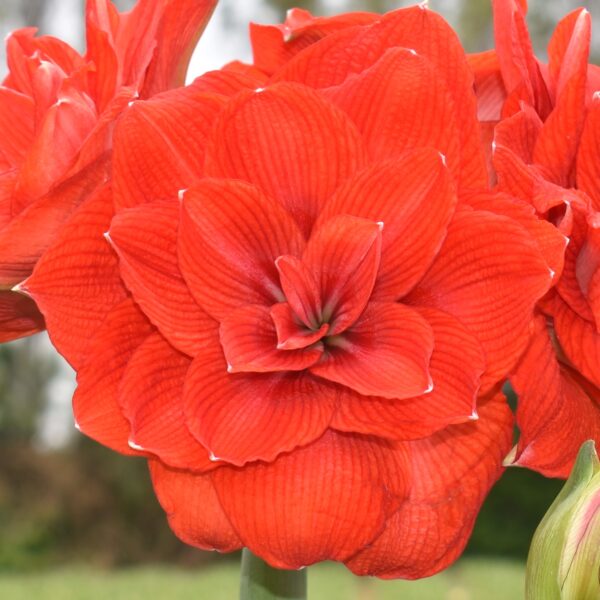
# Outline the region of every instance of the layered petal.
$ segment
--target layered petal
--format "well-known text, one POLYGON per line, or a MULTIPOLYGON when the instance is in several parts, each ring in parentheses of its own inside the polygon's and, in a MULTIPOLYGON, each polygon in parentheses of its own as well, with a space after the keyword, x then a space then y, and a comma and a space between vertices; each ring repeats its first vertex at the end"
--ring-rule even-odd
POLYGON ((600 210, 600 161, 598 160, 600 156, 600 95, 595 95, 593 99, 591 107, 587 110, 586 118, 578 150, 576 168, 576 179, 577 187, 587 193, 593 201, 595 210, 600 210))
POLYGON ((331 426, 343 431, 375 435, 398 440, 406 440, 423 438, 449 425, 477 419, 476 399, 481 375, 485 368, 485 360, 482 348, 475 336, 471 333, 452 316, 434 309, 419 309, 421 314, 432 328, 434 335, 434 347, 429 368, 434 387, 430 393, 403 400, 385 400, 381 398, 363 396, 348 389, 342 397, 331 426))
POLYGON ((316 92, 305 87, 291 84, 280 84, 252 92, 242 93, 232 100, 215 125, 207 150, 205 172, 207 176, 239 179, 253 183, 282 204, 294 217, 304 233, 308 234, 320 210, 339 185, 364 164, 364 151, 360 134, 344 113, 326 101, 316 92))
POLYGON ((175 348, 192 356, 215 335, 216 323, 194 300, 179 270, 177 255, 177 235, 179 207, 171 202, 157 202, 122 211, 112 221, 109 238, 119 257, 121 276, 136 301, 148 317, 175 348))
POLYGON ((0 232, 0 287, 11 287, 31 274, 39 258, 59 236, 66 223, 80 205, 97 193, 97 189, 107 178, 107 161, 104 157, 57 187, 21 212, 13 217, 0 232))
POLYGON ((129 445, 130 433, 130 425, 122 412, 118 401, 120 384, 128 363, 137 348, 153 331, 151 324, 131 299, 126 299, 112 309, 91 341, 89 347, 89 359, 77 372, 78 387, 73 398, 73 409, 77 428, 90 437, 114 450, 126 454, 140 454, 129 445))
POLYGON ((166 4, 156 35, 156 47, 148 70, 145 76, 142 97, 148 97, 164 91, 184 85, 189 62, 197 42, 205 28, 219 0, 170 0, 166 4))
POLYGON ((337 386, 319 380, 306 372, 257 374, 253 373, 230 374, 221 349, 217 343, 205 348, 194 360, 186 379, 184 394, 186 421, 191 432, 210 452, 213 459, 240 466, 252 461, 272 461, 281 453, 288 452, 313 441, 322 435, 329 424, 335 406, 337 395, 337 386))
POLYGON ((372 66, 391 48, 407 48, 424 57, 434 65, 437 79, 441 79, 446 85, 454 104, 458 108, 456 116, 462 156, 461 183, 464 187, 487 185, 487 174, 479 136, 479 128, 476 117, 476 101, 472 86, 473 78, 462 47, 456 35, 441 16, 420 6, 396 10, 384 15, 373 24, 356 30, 343 30, 314 44, 291 60, 275 74, 274 81, 294 81, 318 88, 325 88, 341 84, 354 74, 361 73, 372 66))
POLYGON ((324 378, 347 386, 363 395, 394 399, 408 398, 432 391, 433 385, 429 370, 429 364, 434 345, 433 331, 425 319, 415 309, 396 303, 381 303, 371 302, 356 323, 342 335, 327 339, 326 353, 320 363, 310 368, 311 372, 324 378))
POLYGON ((326 96, 350 116, 363 136, 372 161, 387 160, 400 157, 406 151, 422 147, 435 148, 445 156, 450 167, 458 176, 461 168, 459 125, 453 98, 431 62, 411 49, 401 48, 391 48, 371 67, 361 73, 348 78, 339 85, 325 90, 326 96))
POLYGON ((379 18, 378 14, 362 12, 354 12, 337 15, 330 17, 315 17, 306 10, 298 8, 293 8, 287 11, 285 23, 278 25, 265 25, 250 23, 250 35, 253 52, 254 64, 267 73, 272 74, 303 49, 337 31, 368 24, 379 18))
POLYGON ((329 335, 339 334, 352 325, 367 306, 376 279, 381 257, 381 224, 365 219, 344 215, 340 215, 326 221, 314 231, 303 254, 303 260, 309 272, 313 274, 318 287, 322 306, 322 320, 330 323, 329 335))
POLYGON ((184 193, 178 244, 179 260, 182 272, 195 298, 206 311, 217 319, 225 318, 233 309, 248 304, 270 305, 283 299, 275 260, 283 254, 299 255, 304 247, 302 234, 293 219, 280 204, 265 195, 256 187, 237 181, 205 180, 200 184, 184 193))
POLYGON ((77 210, 71 219, 62 229, 58 238, 39 260, 31 276, 19 286, 31 295, 46 318, 46 324, 53 344, 76 370, 83 364, 94 335, 110 311, 127 297, 127 291, 119 275, 117 258, 103 236, 108 229, 114 213, 110 186, 105 186, 99 190, 77 210))
POLYGON ((192 87, 173 90, 151 100, 134 102, 120 120, 115 130, 114 141, 113 170, 115 201, 117 207, 132 207, 140 204, 159 200, 176 199, 178 191, 191 186, 201 178, 207 137, 215 119, 225 105, 225 99, 214 94, 205 94, 197 91, 192 87))
POLYGON ((131 447, 156 455, 165 466, 196 471, 206 471, 214 468, 214 463, 210 461, 207 450, 192 436, 185 423, 183 391, 186 374, 191 363, 191 359, 175 350, 159 333, 152 333, 138 346, 128 362, 119 387, 118 401, 124 415, 130 423, 131 431, 128 442, 131 447))
POLYGON ((600 391, 569 367, 559 363, 550 337, 545 318, 538 316, 535 322, 535 330, 530 343, 510 380, 518 396, 517 423, 521 433, 517 448, 509 460, 513 464, 533 469, 549 477, 568 477, 581 444, 588 439, 600 440, 600 391))
POLYGON ((297 349, 281 349, 274 321, 269 308, 258 305, 248 305, 236 309, 227 317, 220 322, 220 339, 227 362, 227 372, 232 373, 248 372, 263 373, 282 371, 301 371, 318 362, 323 353, 323 345, 318 343, 297 349))
POLYGON ((396 300, 407 294, 422 277, 438 252, 443 241, 457 201, 450 175, 440 154, 431 148, 407 153, 403 158, 369 167, 342 186, 326 206, 318 222, 322 223, 336 215, 350 215, 382 223, 382 253, 373 298, 382 301, 396 300))
POLYGON ((206 550, 217 550, 221 552, 228 552, 241 548, 242 544, 224 512, 209 475, 196 474, 185 471, 171 469, 158 460, 150 460, 149 464, 154 490, 160 503, 167 515, 171 529, 184 543, 206 550))
POLYGON ((489 490, 502 473, 501 462, 512 441, 513 417, 502 394, 498 394, 482 404, 479 421, 451 427, 426 439, 403 444, 408 451, 412 474, 412 484, 409 496, 397 512, 388 521, 382 535, 366 548, 347 561, 346 565, 357 575, 375 575, 379 577, 414 579, 430 576, 451 564, 462 552, 470 535, 479 509, 489 490))
POLYGON ((306 447, 281 456, 272 463, 255 462, 240 469, 226 467, 217 469, 212 476, 221 504, 244 545, 276 568, 295 569, 323 560, 346 560, 376 537, 408 492, 411 477, 405 448, 372 438, 328 432, 317 441, 306 447))
POLYGON ((448 230, 448 235, 434 263, 424 278, 407 299, 408 304, 434 307, 453 315, 475 335, 482 345, 486 356, 486 371, 482 384, 485 390, 507 375, 528 342, 529 330, 534 306, 551 285, 552 275, 535 241, 520 225, 508 218, 485 211, 462 210, 457 212, 448 230))

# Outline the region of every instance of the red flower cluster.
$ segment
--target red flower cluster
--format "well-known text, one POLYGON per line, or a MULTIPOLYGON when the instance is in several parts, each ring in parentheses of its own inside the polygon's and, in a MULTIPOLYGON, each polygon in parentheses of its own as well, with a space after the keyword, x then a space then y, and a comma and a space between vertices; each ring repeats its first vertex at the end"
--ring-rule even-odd
POLYGON ((30 275, 38 259, 56 238, 61 228, 77 208, 100 188, 109 177, 111 138, 115 121, 133 98, 143 98, 183 84, 188 61, 194 46, 218 0, 141 0, 130 13, 120 14, 108 0, 88 0, 86 17, 87 53, 83 56, 61 41, 50 36, 35 37, 36 30, 31 28, 13 32, 7 39, 8 75, 0 87, 0 341, 8 341, 43 329, 44 322, 34 303, 21 294, 14 293, 11 288, 30 275))
POLYGON ((556 272, 556 285, 538 306, 530 345, 510 379, 519 397, 517 421, 522 434, 509 462, 535 469, 549 476, 567 477, 581 444, 588 439, 600 440, 600 288, 600 101, 594 90, 600 89, 600 67, 588 64, 591 28, 590 15, 585 9, 574 11, 559 23, 548 46, 549 64, 542 64, 534 56, 525 21, 525 6, 515 0, 495 2, 496 51, 472 57, 480 103, 480 116, 494 124, 492 160, 499 189, 527 201, 539 219, 550 223, 563 234, 568 245, 563 258, 552 267, 556 272))
MULTIPOLYGON (((283 26, 252 27, 255 65, 234 63, 199 78, 189 86, 133 101, 111 118, 111 177, 79 206, 19 289, 32 297, 44 315, 53 343, 79 372, 74 407, 78 428, 113 449, 149 459, 154 486, 174 531, 188 544, 228 551, 245 546, 275 566, 293 569, 325 559, 343 561, 354 573, 411 578, 427 576, 447 566, 462 552, 482 501, 502 470, 502 461, 512 446, 513 419, 500 388, 523 354, 530 363, 543 323, 534 311, 549 311, 558 293, 550 290, 560 273, 565 281, 572 244, 565 258, 565 227, 582 227, 575 211, 560 213, 560 202, 547 199, 547 215, 535 203, 540 199, 509 186, 499 162, 501 133, 513 114, 497 125, 495 163, 500 189, 491 189, 471 69, 456 35, 438 15, 420 6, 381 15, 359 13, 324 19, 294 9, 283 26)), ((506 106, 522 107, 485 54, 485 74, 476 71, 481 111, 490 111, 483 89, 506 106)), ((549 181, 544 171, 524 163, 521 171, 559 195, 567 181, 549 181)), ((578 384, 584 377, 570 364, 561 371, 578 384)), ((568 135, 568 117, 559 126, 547 138, 568 135)), ((527 392, 522 366, 513 379, 516 387, 527 392)), ((585 266, 593 249, 575 244, 585 266)), ((180 18, 171 17, 166 37, 170 41, 180 18)), ((568 177, 572 168, 551 163, 568 177)), ((519 416, 533 409, 527 398, 519 416)), ((572 70, 574 59, 559 60, 572 70)), ((563 461, 571 461, 569 442, 563 461)))

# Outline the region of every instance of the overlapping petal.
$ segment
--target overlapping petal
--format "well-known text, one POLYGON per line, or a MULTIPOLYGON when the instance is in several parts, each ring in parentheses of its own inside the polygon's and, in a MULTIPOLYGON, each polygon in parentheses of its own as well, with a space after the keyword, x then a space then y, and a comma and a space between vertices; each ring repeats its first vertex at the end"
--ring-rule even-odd
POLYGON ((214 460, 240 466, 253 461, 272 461, 281 453, 288 452, 313 441, 322 435, 328 426, 335 407, 338 392, 336 386, 324 383, 308 373, 228 373, 226 361, 218 344, 206 346, 195 358, 186 379, 184 394, 186 421, 191 432, 212 453, 214 460))
POLYGON ((486 358, 486 370, 482 386, 487 390, 506 375, 518 359, 528 341, 530 323, 536 302, 546 293, 552 282, 552 275, 535 241, 520 225, 508 218, 485 211, 462 210, 457 212, 448 229, 448 235, 434 263, 423 279, 407 299, 409 304, 438 308, 456 317, 474 333, 482 345, 486 358))
POLYGON ((387 400, 380 398, 363 396, 349 390, 344 393, 332 422, 334 428, 344 431, 375 435, 398 440, 406 440, 423 438, 450 425, 477 419, 476 399, 480 383, 480 378, 485 368, 485 357, 477 338, 455 319, 446 313, 432 309, 419 309, 421 314, 432 328, 434 336, 434 347, 429 368, 434 388, 429 393, 404 400, 387 400))
POLYGON ((283 83, 253 92, 242 93, 232 100, 215 125, 206 152, 205 174, 210 177, 238 179, 255 184, 272 198, 276 199, 293 215, 306 236, 309 232, 320 210, 339 185, 365 163, 364 146, 358 131, 346 115, 314 91, 298 85, 283 83))
POLYGON ((270 463, 257 462, 238 469, 227 467, 217 469, 211 477, 221 504, 244 545, 276 568, 296 569, 323 560, 345 560, 369 543, 382 531, 386 522, 407 495, 411 482, 406 449, 374 438, 347 435, 328 432, 314 443, 282 456, 270 463))
POLYGON ((433 388, 429 364, 434 345, 433 331, 427 321, 415 309, 396 303, 383 303, 371 302, 357 321, 343 336, 328 338, 327 351, 322 361, 310 368, 311 372, 324 378, 347 386, 363 395, 394 399, 407 398, 430 392, 433 388))
POLYGON ((451 427, 426 439, 403 444, 408 454, 412 473, 412 484, 408 498, 388 521, 383 534, 366 548, 345 563, 356 574, 392 578, 414 579, 429 576, 445 568, 460 555, 470 535, 477 512, 489 490, 502 473, 501 462, 512 441, 513 417, 502 394, 497 394, 481 405, 479 421, 451 427))
POLYGON ((207 312, 217 319, 226 317, 231 309, 250 304, 270 305, 283 299, 275 260, 284 254, 299 255, 304 247, 304 240, 298 226, 282 206, 255 187, 238 181, 207 179, 184 193, 178 244, 179 261, 183 275, 194 297, 207 312))
POLYGON ((179 205, 168 202, 157 202, 122 211, 112 221, 109 238, 119 257, 121 276, 136 301, 148 317, 168 340, 179 350, 192 356, 215 334, 216 323, 194 300, 179 270, 177 258, 177 236, 179 205))

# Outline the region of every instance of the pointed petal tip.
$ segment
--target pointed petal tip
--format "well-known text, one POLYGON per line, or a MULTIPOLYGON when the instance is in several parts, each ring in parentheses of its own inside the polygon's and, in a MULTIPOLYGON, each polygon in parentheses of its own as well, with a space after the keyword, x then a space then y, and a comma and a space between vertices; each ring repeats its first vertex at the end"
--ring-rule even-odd
POLYGON ((129 439, 128 441, 128 445, 131 449, 139 451, 144 451, 145 449, 141 446, 138 443, 137 445, 133 439, 129 439))
POLYGON ((518 462, 516 458, 518 447, 519 446, 515 445, 513 447, 503 460, 502 465, 505 467, 518 466, 518 462))
POLYGON ((211 451, 209 454, 209 460, 213 462, 218 462, 222 460, 222 459, 218 457, 211 451))
POLYGON ((26 279, 22 281, 13 286, 11 289, 12 292, 21 294, 28 297, 32 297, 28 289, 26 284, 27 284, 28 279, 26 279))

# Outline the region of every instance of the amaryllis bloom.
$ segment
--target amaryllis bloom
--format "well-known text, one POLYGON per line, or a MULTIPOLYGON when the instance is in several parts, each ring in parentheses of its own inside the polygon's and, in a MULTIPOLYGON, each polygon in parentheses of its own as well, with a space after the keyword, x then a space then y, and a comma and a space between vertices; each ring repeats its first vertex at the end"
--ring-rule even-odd
POLYGON ((388 577, 420 578, 444 568, 462 552, 484 496, 502 472, 501 461, 511 447, 513 420, 499 387, 527 344, 534 306, 552 284, 550 264, 528 228, 555 231, 515 203, 507 217, 497 209, 508 201, 489 191, 469 67, 456 35, 439 16, 420 6, 389 13, 368 24, 343 28, 301 50, 269 76, 257 68, 236 64, 201 77, 189 87, 134 102, 116 124, 111 187, 81 208, 21 287, 34 298, 45 315, 52 340, 79 371, 74 413, 80 430, 117 451, 148 458, 156 493, 176 534, 190 545, 227 552, 245 546, 274 566, 293 569, 326 559, 342 561, 355 573, 388 577))
POLYGON ((86 11, 87 53, 82 56, 61 40, 48 36, 36 37, 34 28, 15 31, 7 39, 8 75, 0 87, 0 341, 6 341, 43 329, 43 319, 31 301, 10 289, 30 275, 36 263, 77 207, 101 188, 109 174, 111 138, 115 120, 131 100, 138 97, 144 98, 182 84, 191 52, 215 5, 217 0, 140 0, 130 12, 120 14, 109 0, 88 0, 86 11))
MULTIPOLYGON (((515 464, 529 467, 551 476, 568 476, 581 443, 589 439, 600 440, 600 363, 598 359, 600 316, 598 307, 600 200, 600 98, 592 90, 600 88, 600 68, 588 64, 591 22, 589 13, 583 9, 573 12, 559 23, 548 46, 549 64, 542 64, 535 58, 525 23, 525 8, 518 2, 497 1, 495 5, 496 55, 488 54, 470 59, 476 69, 481 117, 484 112, 493 124, 493 164, 499 189, 527 201, 539 219, 553 224, 564 237, 566 248, 564 259, 555 264, 555 286, 539 305, 532 339, 511 380, 519 396, 517 416, 521 437, 509 460, 515 464)), ((547 240, 542 235, 539 243, 546 246, 547 240)))

